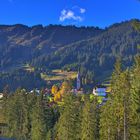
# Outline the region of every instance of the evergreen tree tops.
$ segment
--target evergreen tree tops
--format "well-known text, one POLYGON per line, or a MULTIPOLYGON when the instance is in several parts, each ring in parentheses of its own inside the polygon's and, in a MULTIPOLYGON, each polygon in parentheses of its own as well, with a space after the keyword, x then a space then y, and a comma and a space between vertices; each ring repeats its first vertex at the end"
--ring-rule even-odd
POLYGON ((139 131, 140 133, 140 68, 140 58, 138 55, 135 59, 135 65, 130 69, 122 70, 120 61, 117 61, 111 80, 111 94, 109 94, 108 99, 105 104, 100 106, 98 100, 98 96, 93 95, 93 99, 89 94, 85 95, 76 95, 69 92, 69 84, 64 83, 62 88, 53 87, 52 92, 53 90, 54 96, 60 89, 63 94, 63 103, 60 107, 57 104, 49 105, 49 100, 42 93, 38 96, 35 94, 26 94, 26 91, 19 89, 15 93, 10 95, 4 96, 2 104, 4 118, 7 125, 5 136, 6 136, 20 140, 139 140, 140 138, 139 131))

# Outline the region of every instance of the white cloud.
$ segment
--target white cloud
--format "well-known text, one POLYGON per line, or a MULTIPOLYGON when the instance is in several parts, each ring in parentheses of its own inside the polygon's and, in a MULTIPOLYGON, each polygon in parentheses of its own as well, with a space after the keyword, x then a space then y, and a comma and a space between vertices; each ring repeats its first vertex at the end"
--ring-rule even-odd
POLYGON ((86 12, 86 9, 82 8, 80 8, 80 13, 83 14, 86 12))
POLYGON ((61 12, 61 14, 59 18, 60 21, 62 22, 68 19, 70 20, 81 21, 84 19, 80 16, 75 14, 75 12, 71 10, 67 10, 63 9, 61 12))

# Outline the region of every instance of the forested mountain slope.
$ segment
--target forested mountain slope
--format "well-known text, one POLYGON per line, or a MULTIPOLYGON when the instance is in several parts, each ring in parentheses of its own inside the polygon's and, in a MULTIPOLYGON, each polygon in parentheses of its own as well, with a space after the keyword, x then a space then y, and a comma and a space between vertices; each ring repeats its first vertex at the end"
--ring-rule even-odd
POLYGON ((102 30, 97 28, 91 27, 84 27, 78 28, 74 26, 67 26, 55 25, 51 25, 44 27, 41 25, 34 26, 32 27, 28 27, 24 25, 16 24, 18 25, 10 25, 12 26, 2 25, 0 27, 0 69, 2 70, 6 70, 6 68, 10 68, 14 66, 15 67, 30 61, 35 58, 38 57, 43 54, 47 55, 49 53, 53 51, 53 52, 65 45, 81 40, 90 38, 95 36, 104 31, 102 30))
MULTIPOLYGON (((81 74, 85 77, 91 81, 93 78, 101 82, 105 79, 111 74, 113 67, 116 58, 122 58, 123 61, 126 67, 131 65, 133 61, 134 56, 139 52, 139 48, 137 47, 140 43, 140 33, 135 30, 132 23, 136 20, 132 20, 119 23, 115 24, 109 27, 104 29, 100 29, 96 27, 79 27, 71 26, 51 25, 44 27, 41 25, 30 27, 23 25, 19 24, 15 25, 0 25, 0 71, 3 73, 8 72, 8 76, 11 71, 13 76, 15 70, 17 73, 17 69, 21 69, 26 63, 35 68, 55 69, 57 68, 71 70, 80 70, 81 74)), ((7 84, 5 78, 5 74, 1 74, 1 78, 0 82, 3 85, 7 84)), ((12 80, 8 79, 8 83, 11 83, 12 80)), ((137 21, 140 23, 140 21, 138 19, 137 21)), ((18 75, 23 75, 22 73, 18 75)))
POLYGON ((115 24, 112 26, 104 30, 105 31, 99 34, 101 35, 98 35, 89 39, 87 39, 70 44, 60 48, 48 56, 40 57, 34 60, 32 64, 35 65, 39 65, 39 64, 47 66, 51 68, 63 68, 61 67, 68 68, 77 69, 78 67, 82 67, 82 69, 91 70, 89 71, 94 71, 95 75, 95 76, 100 75, 106 72, 111 71, 112 71, 114 62, 115 62, 116 58, 121 58, 124 62, 125 66, 130 66, 132 63, 134 55, 136 55, 137 54, 139 50, 138 46, 140 43, 140 34, 136 31, 135 30, 132 25, 133 21, 128 21, 130 22, 124 22, 120 24, 115 24))

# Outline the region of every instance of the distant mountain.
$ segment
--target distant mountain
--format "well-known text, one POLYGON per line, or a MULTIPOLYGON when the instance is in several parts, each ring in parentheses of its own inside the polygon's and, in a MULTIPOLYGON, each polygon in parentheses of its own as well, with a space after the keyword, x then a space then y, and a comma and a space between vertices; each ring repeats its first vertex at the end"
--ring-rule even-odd
POLYGON ((8 26, 6 25, 1 25, 0 28, 0 69, 3 70, 10 69, 16 66, 19 66, 25 63, 30 61, 35 58, 40 56, 43 54, 48 55, 48 54, 57 50, 64 46, 84 39, 88 39, 97 35, 103 32, 103 30, 97 28, 91 27, 83 27, 79 28, 74 26, 51 25, 44 27, 41 25, 34 26, 32 27, 28 27, 24 25, 17 24, 17 25, 8 26))
MULTIPOLYGON (((140 51, 137 47, 140 43, 140 34, 134 28, 132 24, 135 20, 131 20, 120 23, 115 24, 105 29, 101 29, 93 27, 79 27, 71 26, 51 25, 44 27, 41 25, 30 27, 23 25, 19 24, 15 25, 0 25, 0 72, 10 72, 16 70, 20 68, 24 65, 28 63, 36 68, 42 68, 53 69, 60 68, 70 70, 70 69, 75 70, 81 69, 80 70, 83 75, 87 75, 87 73, 91 73, 88 75, 94 75, 94 78, 102 82, 106 77, 110 75, 113 69, 113 65, 117 57, 122 59, 124 63, 125 67, 131 66, 134 56, 140 51)), ((140 23, 139 19, 136 21, 140 23)))
POLYGON ((104 76, 110 75, 113 69, 113 66, 117 58, 121 58, 125 66, 126 67, 131 65, 133 61, 134 56, 140 51, 137 47, 140 43, 140 33, 139 33, 134 29, 133 24, 134 20, 129 21, 123 22, 119 24, 115 24, 106 29, 95 36, 88 39, 84 39, 80 41, 69 44, 62 47, 57 50, 56 50, 49 55, 45 56, 40 56, 37 58, 33 59, 32 64, 32 65, 36 66, 40 66, 44 65, 50 68, 62 68, 66 69, 68 68, 73 69, 77 69, 81 67, 87 70, 86 71, 90 70, 90 71, 94 72, 96 78, 100 76, 101 76, 101 80, 104 76))

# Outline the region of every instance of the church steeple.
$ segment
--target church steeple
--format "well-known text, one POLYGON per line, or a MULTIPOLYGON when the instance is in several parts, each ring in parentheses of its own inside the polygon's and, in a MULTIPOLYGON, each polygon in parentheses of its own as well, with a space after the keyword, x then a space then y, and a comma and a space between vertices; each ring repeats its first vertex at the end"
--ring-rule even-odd
POLYGON ((81 80, 80 73, 78 71, 77 78, 77 90, 80 90, 81 86, 81 80))

